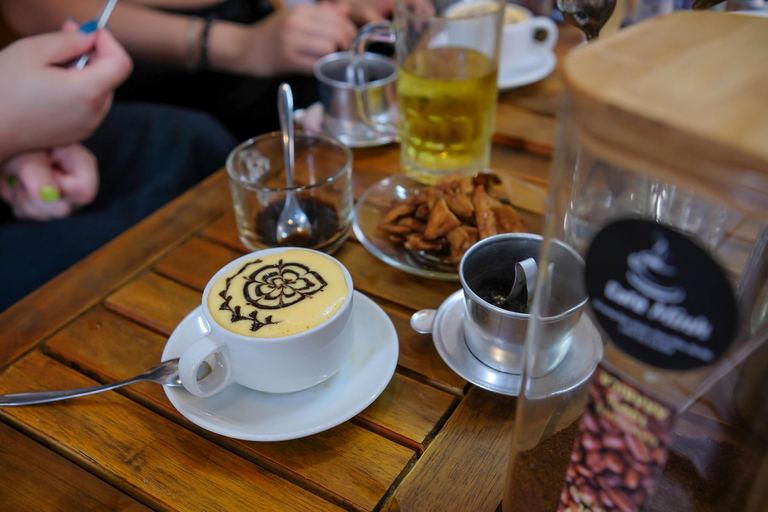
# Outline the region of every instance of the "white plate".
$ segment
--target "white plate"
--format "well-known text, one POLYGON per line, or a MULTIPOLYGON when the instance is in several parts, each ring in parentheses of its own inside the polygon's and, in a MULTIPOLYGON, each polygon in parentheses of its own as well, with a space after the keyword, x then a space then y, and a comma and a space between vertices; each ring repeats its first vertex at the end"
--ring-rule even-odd
MULTIPOLYGON (((355 334, 355 342, 350 358, 335 375, 328 380, 309 389, 294 393, 274 394, 255 391, 236 384, 209 398, 197 398, 182 388, 164 387, 165 392, 173 406, 186 418, 197 425, 212 432, 237 439, 256 441, 277 441, 295 439, 318 433, 340 424, 361 412, 379 396, 391 379, 396 367, 399 349, 397 334, 389 316, 374 302, 356 290, 354 297, 352 324, 355 334)), ((162 360, 179 357, 185 348, 208 332, 208 325, 199 306, 180 323, 169 338, 162 356, 162 360)))
POLYGON ((500 90, 505 90, 530 84, 538 81, 548 76, 555 68, 557 60, 553 51, 547 48, 536 48, 523 57, 523 58, 515 67, 508 69, 500 69, 498 77, 498 86, 500 90))

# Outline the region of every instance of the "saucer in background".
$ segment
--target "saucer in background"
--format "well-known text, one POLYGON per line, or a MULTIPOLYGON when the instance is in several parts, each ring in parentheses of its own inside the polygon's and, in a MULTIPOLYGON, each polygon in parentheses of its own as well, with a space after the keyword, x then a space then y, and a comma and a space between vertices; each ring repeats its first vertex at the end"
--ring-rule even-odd
POLYGON ((500 91, 501 91, 534 83, 550 75, 555 68, 557 61, 555 54, 551 49, 545 48, 534 48, 524 56, 520 62, 513 67, 506 69, 499 69, 497 84, 500 91))

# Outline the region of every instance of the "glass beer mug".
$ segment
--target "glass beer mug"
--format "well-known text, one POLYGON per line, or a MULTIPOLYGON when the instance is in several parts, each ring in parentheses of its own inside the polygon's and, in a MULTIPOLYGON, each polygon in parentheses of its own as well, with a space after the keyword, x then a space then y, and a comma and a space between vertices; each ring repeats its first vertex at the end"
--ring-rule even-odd
MULTIPOLYGON (((490 142, 494 127, 497 98, 497 80, 500 40, 505 3, 501 0, 400 0, 397 4, 393 23, 372 23, 362 28, 352 48, 360 56, 371 42, 395 43, 398 71, 397 90, 399 106, 399 118, 397 125, 370 120, 369 124, 379 132, 396 135, 401 144, 401 161, 404 173, 424 183, 432 183, 444 175, 455 172, 473 174, 488 166, 490 155, 490 142)), ((361 113, 366 111, 366 93, 363 67, 353 65, 348 68, 348 81, 354 83, 359 92, 361 113)))

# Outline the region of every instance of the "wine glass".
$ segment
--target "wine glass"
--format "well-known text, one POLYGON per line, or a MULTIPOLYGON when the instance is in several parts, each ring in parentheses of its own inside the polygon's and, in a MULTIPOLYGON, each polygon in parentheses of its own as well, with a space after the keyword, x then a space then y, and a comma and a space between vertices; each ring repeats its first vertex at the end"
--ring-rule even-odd
POLYGON ((557 0, 557 5, 566 21, 582 30, 586 36, 588 42, 597 38, 601 29, 612 15, 616 6, 617 0, 557 0))

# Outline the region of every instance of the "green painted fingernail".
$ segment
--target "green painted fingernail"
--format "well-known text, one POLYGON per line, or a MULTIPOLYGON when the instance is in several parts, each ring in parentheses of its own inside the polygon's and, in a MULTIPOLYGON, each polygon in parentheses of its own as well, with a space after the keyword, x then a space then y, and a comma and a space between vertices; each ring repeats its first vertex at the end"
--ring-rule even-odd
POLYGON ((6 178, 7 185, 10 187, 14 187, 16 185, 17 181, 17 177, 14 175, 8 175, 6 178))
POLYGON ((41 199, 45 202, 52 202, 58 200, 60 197, 58 190, 52 186, 44 186, 40 188, 40 195, 41 199))

